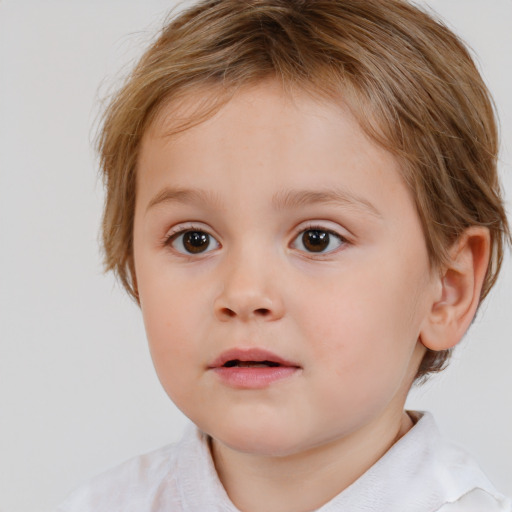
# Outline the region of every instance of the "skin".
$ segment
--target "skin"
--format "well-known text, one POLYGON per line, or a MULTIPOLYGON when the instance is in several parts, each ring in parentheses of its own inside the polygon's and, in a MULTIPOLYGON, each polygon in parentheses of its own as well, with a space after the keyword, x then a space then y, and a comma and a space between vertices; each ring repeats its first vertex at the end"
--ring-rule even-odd
POLYGON ((352 116, 343 107, 316 100, 298 91, 291 96, 271 81, 241 91, 212 118, 174 137, 167 136, 174 112, 172 106, 166 106, 143 139, 139 161, 134 232, 135 276, 152 358, 161 383, 173 402, 212 439, 212 454, 220 478, 231 500, 243 512, 308 511, 321 506, 357 479, 413 426, 403 409, 406 396, 425 350, 421 335, 431 335, 432 311, 444 298, 440 274, 431 270, 424 237, 413 200, 400 176, 397 160, 366 137, 352 116), (207 366, 226 349, 251 347, 266 349, 300 367, 291 377, 273 383, 263 389, 236 389, 223 383, 207 366), (322 253, 308 251, 302 243, 302 233, 313 228, 330 233, 330 246, 322 253), (181 232, 193 229, 211 237, 207 250, 197 254, 187 253, 181 232), (330 191, 339 191, 337 199, 320 196, 330 191))

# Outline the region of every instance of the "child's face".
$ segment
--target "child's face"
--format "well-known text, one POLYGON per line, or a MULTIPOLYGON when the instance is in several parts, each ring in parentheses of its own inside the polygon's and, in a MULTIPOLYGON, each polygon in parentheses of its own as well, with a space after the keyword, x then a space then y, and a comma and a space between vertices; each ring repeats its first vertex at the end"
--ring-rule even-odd
POLYGON ((351 116, 336 105, 316 102, 299 92, 291 99, 269 82, 240 93, 213 118, 172 138, 164 136, 172 111, 168 109, 144 137, 139 161, 134 238, 135 273, 151 352, 159 378, 173 402, 203 430, 234 450, 283 456, 342 439, 355 432, 400 417, 407 392, 424 351, 419 339, 438 288, 431 272, 424 238, 414 203, 399 174, 395 159, 368 139, 351 116), (224 360, 244 359, 281 361, 282 366, 240 365, 235 361, 222 368, 224 360))

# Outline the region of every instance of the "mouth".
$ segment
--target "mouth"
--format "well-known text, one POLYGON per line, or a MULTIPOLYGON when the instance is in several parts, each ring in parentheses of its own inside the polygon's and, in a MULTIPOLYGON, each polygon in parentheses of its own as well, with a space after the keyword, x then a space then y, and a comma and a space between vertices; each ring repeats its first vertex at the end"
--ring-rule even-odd
POLYGON ((224 368, 267 368, 286 367, 301 368, 298 364, 288 361, 277 355, 267 350, 258 348, 242 349, 235 348, 224 352, 211 363, 208 367, 209 369, 224 368))
POLYGON ((208 369, 213 371, 217 376, 222 384, 238 389, 261 389, 266 388, 279 381, 283 381, 297 374, 301 369, 300 365, 284 359, 277 355, 265 350, 253 348, 254 349, 233 349, 223 353, 209 365, 208 369))

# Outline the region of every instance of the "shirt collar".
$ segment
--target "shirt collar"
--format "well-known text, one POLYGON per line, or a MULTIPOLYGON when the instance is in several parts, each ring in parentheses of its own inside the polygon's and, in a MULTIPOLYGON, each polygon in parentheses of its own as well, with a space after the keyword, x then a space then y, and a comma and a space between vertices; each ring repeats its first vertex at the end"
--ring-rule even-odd
MULTIPOLYGON (((410 413, 416 422, 409 432, 390 448, 382 458, 349 487, 320 508, 317 512, 338 512, 345 509, 354 512, 366 512, 388 510, 395 512, 417 512, 427 510, 436 510, 444 504, 455 501, 475 488, 495 491, 474 460, 465 452, 442 438, 432 416, 428 413, 410 413)), ((207 435, 191 427, 180 444, 178 463, 179 486, 186 512, 217 510, 225 512, 239 512, 230 500, 218 478, 211 455, 207 435)))

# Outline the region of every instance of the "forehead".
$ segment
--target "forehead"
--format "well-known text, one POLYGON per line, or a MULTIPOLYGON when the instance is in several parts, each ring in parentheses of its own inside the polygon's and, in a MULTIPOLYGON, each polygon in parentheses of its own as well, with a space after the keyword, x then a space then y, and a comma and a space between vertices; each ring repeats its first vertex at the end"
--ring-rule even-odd
POLYGON ((139 181, 144 173, 161 166, 155 161, 161 152, 165 152, 168 171, 174 170, 175 177, 181 167, 208 168, 210 176, 217 174, 214 168, 215 162, 230 161, 230 166, 239 169, 239 175, 255 164, 267 162, 273 158, 279 158, 280 162, 301 159, 301 165, 290 162, 294 167, 296 175, 303 174, 319 178, 318 168, 320 155, 324 164, 329 163, 335 165, 340 158, 345 162, 361 163, 366 159, 368 167, 388 168, 385 177, 395 180, 399 178, 400 170, 396 159, 366 136, 348 107, 340 101, 336 102, 316 97, 301 89, 285 90, 277 81, 270 80, 250 86, 246 86, 234 93, 226 92, 219 88, 196 88, 176 102, 169 102, 162 107, 142 139, 138 164, 139 181))
POLYGON ((138 194, 160 185, 211 187, 222 193, 227 181, 232 185, 243 182, 267 180, 276 189, 290 187, 290 181, 294 181, 303 188, 339 187, 339 179, 345 178, 345 187, 365 188, 365 181, 374 188, 403 186, 398 163, 393 156, 367 137, 346 105, 316 98, 301 90, 285 91, 277 82, 269 81, 239 90, 227 101, 221 97, 219 107, 211 111, 218 97, 200 90, 191 93, 178 102, 165 105, 143 137, 138 165, 138 194), (210 115, 203 115, 210 109, 210 115))

